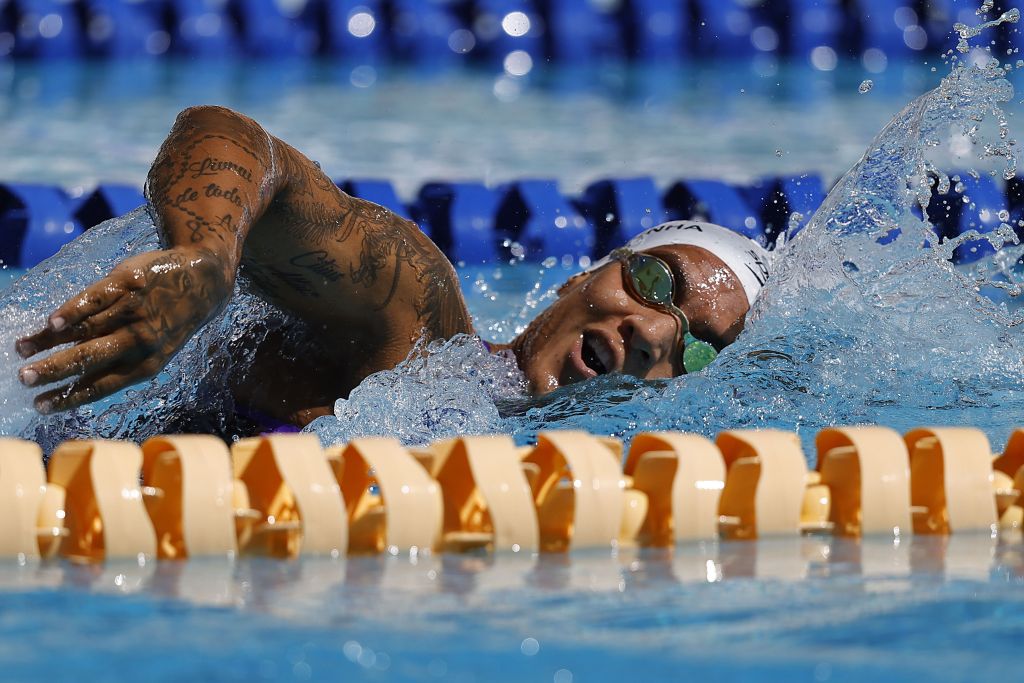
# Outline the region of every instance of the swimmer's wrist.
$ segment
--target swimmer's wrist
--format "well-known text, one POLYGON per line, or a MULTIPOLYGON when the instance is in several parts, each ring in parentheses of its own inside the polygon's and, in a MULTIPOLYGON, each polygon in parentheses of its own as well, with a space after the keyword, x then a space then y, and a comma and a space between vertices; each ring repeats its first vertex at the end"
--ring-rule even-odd
POLYGON ((229 257, 204 247, 173 247, 169 250, 177 253, 202 286, 205 295, 215 300, 217 309, 226 302, 233 288, 237 268, 229 257))

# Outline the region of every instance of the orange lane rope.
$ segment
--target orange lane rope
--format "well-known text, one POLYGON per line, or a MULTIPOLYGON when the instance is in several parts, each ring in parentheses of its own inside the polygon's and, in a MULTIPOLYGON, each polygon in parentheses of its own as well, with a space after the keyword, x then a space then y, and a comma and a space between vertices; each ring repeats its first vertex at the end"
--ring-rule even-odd
POLYGON ((154 557, 162 559, 248 554, 287 558, 303 555, 487 551, 558 552, 587 547, 670 546, 683 541, 829 534, 839 536, 1020 532, 1024 518, 1024 427, 1013 433, 1003 453, 993 455, 986 434, 975 428, 918 428, 903 435, 885 427, 830 427, 816 435, 817 469, 810 470, 796 434, 775 430, 722 431, 715 441, 693 434, 664 432, 638 434, 624 458, 620 441, 572 431, 543 431, 533 447, 516 447, 509 436, 467 436, 410 449, 391 438, 367 438, 324 450, 312 435, 274 435, 240 441, 230 449, 215 437, 199 435, 160 436, 141 444, 98 440, 65 442, 53 453, 45 470, 38 445, 17 439, 0 439, 0 557, 27 559, 62 557, 77 561, 154 557))

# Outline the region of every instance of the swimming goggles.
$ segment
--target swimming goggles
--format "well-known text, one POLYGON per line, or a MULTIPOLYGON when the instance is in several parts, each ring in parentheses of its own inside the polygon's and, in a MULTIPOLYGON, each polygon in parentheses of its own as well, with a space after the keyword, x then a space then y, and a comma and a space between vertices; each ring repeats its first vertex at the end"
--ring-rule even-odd
POLYGON ((623 280, 629 293, 642 304, 670 312, 679 321, 682 340, 682 365, 686 373, 699 372, 717 358, 717 351, 711 344, 696 338, 691 334, 687 317, 674 303, 676 288, 675 278, 668 264, 662 259, 652 255, 633 251, 624 246, 615 250, 610 254, 611 258, 620 262, 623 269, 623 280))

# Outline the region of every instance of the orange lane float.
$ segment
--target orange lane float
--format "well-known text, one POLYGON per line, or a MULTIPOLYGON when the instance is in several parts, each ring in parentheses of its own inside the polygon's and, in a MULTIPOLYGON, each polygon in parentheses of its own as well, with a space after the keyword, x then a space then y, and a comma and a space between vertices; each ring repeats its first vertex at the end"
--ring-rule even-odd
POLYGON ((346 502, 350 553, 379 553, 387 551, 393 554, 415 550, 429 551, 439 540, 443 521, 442 500, 439 485, 410 453, 395 438, 359 438, 344 446, 328 449, 326 456, 331 462, 335 478, 339 482, 346 502))
POLYGON ((597 438, 583 432, 566 431, 556 432, 540 432, 536 447, 524 458, 524 462, 536 466, 532 486, 539 524, 541 551, 564 551, 572 547, 612 547, 618 542, 622 525, 624 480, 619 460, 613 452, 597 438))
POLYGON ((834 534, 841 536, 860 536, 866 534, 892 533, 897 536, 911 531, 910 478, 910 460, 905 442, 896 431, 882 427, 836 427, 822 430, 816 437, 817 467, 823 485, 828 489, 831 501, 829 519, 834 526, 834 534))
POLYGON ((723 536, 728 539, 752 539, 767 535, 795 535, 800 533, 801 516, 808 479, 807 465, 796 434, 776 430, 737 430, 720 433, 716 441, 726 463, 727 473, 720 504, 720 511, 723 536))
POLYGON ((231 454, 235 479, 235 500, 239 507, 237 515, 240 519, 249 519, 253 524, 243 524, 238 543, 245 551, 277 557, 294 557, 300 554, 342 556, 348 548, 348 527, 340 488, 316 436, 301 435, 272 435, 242 440, 233 445, 231 454))
POLYGON ((915 534, 948 534, 954 531, 994 531, 997 525, 996 504, 992 491, 993 463, 989 442, 984 433, 975 428, 916 428, 904 436, 910 456, 911 480, 911 500, 915 534))
POLYGON ((244 554, 289 558, 306 555, 437 552, 560 552, 589 547, 670 546, 691 541, 827 534, 855 538, 867 535, 1019 533, 1024 522, 1024 428, 1013 432, 1004 452, 993 456, 985 434, 973 428, 917 428, 902 436, 887 427, 836 427, 822 430, 816 437, 817 467, 810 471, 796 434, 777 430, 731 430, 712 441, 700 435, 667 432, 637 434, 626 454, 617 440, 571 431, 540 432, 536 446, 516 447, 509 436, 466 436, 410 449, 391 438, 367 438, 324 450, 314 435, 275 435, 243 440, 229 448, 212 436, 160 436, 138 446, 127 442, 69 441, 56 448, 45 471, 38 445, 16 439, 0 438, 0 556, 26 561, 60 556, 77 562, 154 558, 165 560, 244 554))
POLYGON ((993 484, 1000 521, 1000 527, 1005 530, 1020 530, 1024 524, 1024 464, 1024 429, 1017 429, 1010 437, 1004 452, 993 461, 994 475, 993 484))
POLYGON ((668 546, 680 541, 713 539, 719 536, 719 502, 725 483, 725 465, 720 451, 711 441, 699 435, 676 433, 641 433, 635 437, 624 467, 626 475, 632 477, 634 489, 646 495, 648 499, 648 512, 639 531, 638 541, 641 545, 668 546))
POLYGON ((439 483, 444 494, 444 519, 441 549, 451 551, 467 550, 476 547, 485 547, 491 550, 536 551, 540 545, 537 518, 530 486, 522 466, 520 456, 511 437, 500 435, 464 437, 435 443, 428 459, 428 471, 439 483))
POLYGON ((56 450, 49 460, 47 488, 63 493, 63 514, 54 515, 68 532, 60 540, 59 554, 72 560, 91 561, 156 556, 156 537, 153 525, 143 501, 143 492, 138 480, 143 458, 142 450, 134 443, 93 440, 64 442, 56 450))
POLYGON ((0 441, 0 521, 0 557, 38 558, 40 554, 40 537, 60 535, 62 525, 37 528, 46 489, 46 476, 42 461, 42 453, 37 444, 3 437, 0 441))
POLYGON ((229 451, 223 442, 215 437, 204 435, 182 435, 151 438, 142 445, 143 455, 142 476, 144 500, 158 539, 158 556, 162 559, 179 559, 207 555, 233 556, 238 549, 233 502, 234 488, 229 451))

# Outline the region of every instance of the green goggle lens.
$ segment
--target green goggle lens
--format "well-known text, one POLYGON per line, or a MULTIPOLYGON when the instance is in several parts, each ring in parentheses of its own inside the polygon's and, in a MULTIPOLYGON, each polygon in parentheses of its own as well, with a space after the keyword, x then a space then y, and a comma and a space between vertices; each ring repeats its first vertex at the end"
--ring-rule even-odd
POLYGON ((629 273, 632 279, 632 283, 638 294, 648 302, 663 306, 671 304, 673 300, 674 288, 673 277, 667 265, 659 259, 641 254, 636 254, 629 260, 629 273))
POLYGON ((689 332, 689 324, 684 314, 674 305, 675 287, 674 277, 668 265, 658 257, 633 252, 625 260, 632 287, 644 302, 658 307, 670 309, 680 320, 683 333, 683 344, 682 363, 686 373, 694 373, 703 369, 717 358, 717 351, 712 345, 696 338, 689 332))
POLYGON ((717 352, 711 344, 697 339, 691 334, 687 333, 684 337, 683 366, 687 373, 694 373, 703 369, 717 358, 717 352))

